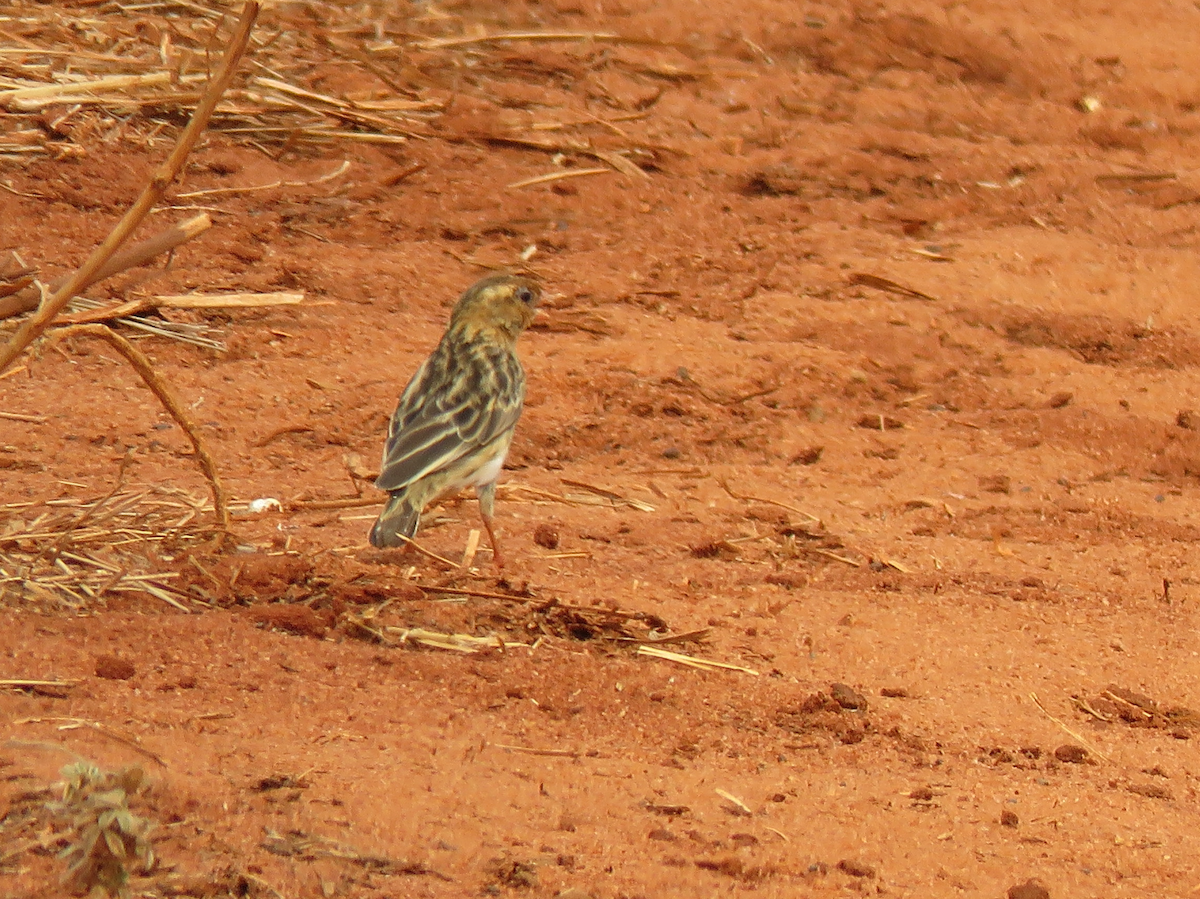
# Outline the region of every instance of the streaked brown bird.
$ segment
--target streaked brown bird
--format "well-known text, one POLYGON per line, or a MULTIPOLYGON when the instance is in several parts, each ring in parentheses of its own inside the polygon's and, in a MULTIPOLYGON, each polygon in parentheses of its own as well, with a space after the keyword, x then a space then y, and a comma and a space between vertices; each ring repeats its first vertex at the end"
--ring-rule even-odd
POLYGON ((517 339, 534 318, 541 289, 528 278, 507 274, 491 274, 469 287, 457 302, 440 343, 411 378, 392 417, 380 474, 374 485, 392 494, 370 533, 370 543, 377 547, 398 547, 417 534, 423 509, 437 498, 469 486, 476 487, 482 521, 487 532, 497 567, 505 565, 493 528, 495 487, 521 413, 525 394, 525 374, 515 351, 517 339))

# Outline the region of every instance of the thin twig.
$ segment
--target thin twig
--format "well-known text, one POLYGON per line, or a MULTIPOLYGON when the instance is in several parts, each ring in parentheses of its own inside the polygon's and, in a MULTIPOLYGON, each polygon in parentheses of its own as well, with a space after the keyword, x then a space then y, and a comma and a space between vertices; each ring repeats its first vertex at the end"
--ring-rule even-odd
POLYGON ((578 758, 583 754, 574 750, 550 749, 544 749, 507 744, 497 743, 489 743, 493 747, 508 752, 513 752, 540 756, 574 758, 578 758))
POLYGON ((758 502, 775 506, 801 515, 819 524, 821 519, 799 508, 774 499, 758 497, 752 495, 736 493, 728 484, 727 479, 719 479, 717 483, 732 497, 743 501, 758 502))
POLYGON ((189 437, 201 468, 210 485, 218 529, 227 534, 229 521, 227 502, 215 463, 204 442, 200 433, 170 389, 154 370, 148 359, 126 339, 104 325, 94 324, 68 326, 54 332, 55 340, 77 335, 97 337, 107 341, 128 360, 147 386, 158 398, 169 413, 189 437))
POLYGON ((406 544, 427 557, 442 563, 451 568, 459 568, 457 564, 441 556, 426 548, 414 540, 401 534, 395 535, 406 544))
POLYGON ((209 83, 193 116, 183 131, 175 148, 164 164, 158 169, 133 205, 104 241, 66 283, 42 304, 36 313, 21 325, 0 352, 0 372, 6 370, 32 342, 42 335, 66 305, 118 250, 164 195, 182 170, 188 156, 204 130, 218 102, 231 81, 237 65, 246 49, 260 6, 256 0, 246 0, 240 20, 217 73, 209 83))

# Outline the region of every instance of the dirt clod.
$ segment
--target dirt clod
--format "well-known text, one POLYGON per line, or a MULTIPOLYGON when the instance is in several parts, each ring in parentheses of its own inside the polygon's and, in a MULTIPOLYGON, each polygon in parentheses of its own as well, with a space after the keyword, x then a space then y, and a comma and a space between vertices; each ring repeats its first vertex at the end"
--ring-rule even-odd
POLYGON ((979 486, 982 491, 990 493, 1005 494, 1011 494, 1012 490, 1012 482, 1009 476, 1001 474, 979 476, 979 486))
POLYGON ((1163 786, 1155 784, 1131 784, 1126 788, 1130 792, 1147 798, 1169 800, 1173 798, 1172 792, 1167 788, 1163 786))
POLYGON ((114 680, 127 680, 134 677, 137 672, 136 666, 126 659, 111 655, 101 655, 96 658, 94 671, 97 677, 114 680))
POLYGON ((868 706, 865 696, 846 684, 840 683, 833 683, 830 688, 830 696, 842 709, 865 711, 868 706))
POLYGON ((877 869, 873 866, 859 859, 843 859, 838 862, 836 867, 843 872, 853 877, 864 878, 874 878, 877 874, 877 869))
POLYGON ((1030 879, 1022 883, 1010 887, 1007 892, 1007 899, 1050 899, 1050 894, 1047 888, 1039 881, 1035 879, 1030 879))
POLYGON ((816 464, 821 458, 826 448, 822 445, 818 445, 805 448, 794 454, 789 464, 810 466, 816 464))
POLYGON ((1054 756, 1058 761, 1071 764, 1082 764, 1089 761, 1089 753, 1085 748, 1076 744, 1063 744, 1055 749, 1054 756))
POLYGON ((1016 813, 1006 809, 1002 811, 998 822, 1003 826, 1013 828, 1019 827, 1019 818, 1016 813))
POLYGON ((549 550, 554 550, 558 548, 559 544, 559 533, 557 528, 545 523, 541 523, 535 528, 533 538, 535 543, 540 546, 549 550))

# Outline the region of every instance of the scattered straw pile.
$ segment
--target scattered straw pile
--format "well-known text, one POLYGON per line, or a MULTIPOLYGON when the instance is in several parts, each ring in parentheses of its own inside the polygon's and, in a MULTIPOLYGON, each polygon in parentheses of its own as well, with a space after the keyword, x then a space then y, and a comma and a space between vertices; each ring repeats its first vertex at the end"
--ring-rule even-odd
POLYGON ((204 501, 179 490, 160 487, 121 491, 92 500, 59 499, 38 503, 17 503, 0 506, 0 603, 18 601, 78 611, 116 594, 147 594, 183 611, 191 611, 190 600, 171 585, 177 574, 156 572, 149 557, 161 558, 163 551, 195 544, 209 535, 203 527, 212 510, 204 501))
MULTIPOLYGON (((344 143, 400 144, 415 138, 495 141, 539 151, 590 157, 628 175, 642 176, 662 148, 634 138, 619 124, 645 119, 667 84, 705 76, 681 64, 645 54, 648 47, 667 53, 665 45, 604 33, 508 30, 500 23, 466 22, 452 14, 391 3, 292 2, 269 6, 262 14, 240 73, 218 106, 208 128, 274 155, 344 143), (601 69, 617 68, 646 84, 636 96, 606 98, 614 113, 606 119, 579 108, 571 116, 499 116, 493 121, 446 129, 436 121, 459 97, 504 111, 580 107, 581 99, 569 86, 601 69), (566 138, 568 129, 591 137, 566 138), (534 98, 522 96, 532 83, 534 98)), ((84 154, 91 143, 116 139, 150 141, 187 120, 233 27, 237 7, 164 0, 146 4, 111 2, 81 5, 19 4, 0 15, 0 109, 8 122, 0 131, 0 162, 84 154)))

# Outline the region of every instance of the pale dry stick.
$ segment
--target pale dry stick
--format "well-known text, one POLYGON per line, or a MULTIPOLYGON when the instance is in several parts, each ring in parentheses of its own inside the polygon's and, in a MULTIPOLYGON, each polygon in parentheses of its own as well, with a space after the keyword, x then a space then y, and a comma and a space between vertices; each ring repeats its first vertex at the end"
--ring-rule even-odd
POLYGON ((0 410, 0 419, 16 421, 35 424, 44 424, 48 421, 45 416, 36 415, 21 413, 4 412, 0 410))
POLYGON ((126 339, 104 325, 97 324, 71 325, 53 333, 56 340, 76 335, 97 337, 105 340, 127 359, 146 385, 158 398, 168 412, 185 432, 192 444, 201 469, 210 484, 218 530, 228 533, 229 518, 226 497, 213 459, 206 446, 200 433, 167 385, 154 370, 148 359, 126 339))
POLYGON ((583 753, 574 750, 546 749, 499 743, 488 743, 492 747, 503 751, 550 757, 579 758, 583 753))
POLYGON ((759 675, 758 671, 747 667, 700 658, 670 651, 647 645, 640 645, 636 654, 673 662, 702 670, 713 670, 717 669, 735 671, 755 676, 759 675))
POLYGON ((533 177, 508 184, 506 189, 513 190, 562 180, 610 173, 612 169, 601 167, 582 169, 571 169, 555 172, 533 177))
POLYGON ((168 71, 140 75, 121 75, 105 77, 89 81, 60 83, 0 91, 0 106, 9 107, 15 110, 26 111, 39 108, 43 105, 75 101, 95 94, 153 85, 164 85, 170 83, 171 75, 168 71), (27 105, 26 101, 40 101, 27 105))
POLYGON ((469 569, 473 563, 479 547, 481 532, 477 529, 471 529, 468 536, 468 539, 460 568, 469 569))
MULTIPOLYGON (((172 251, 183 243, 209 229, 213 222, 206 212, 169 228, 158 234, 137 243, 115 254, 78 288, 78 293, 96 283, 130 268, 144 265, 160 254, 172 251)), ((20 290, 8 297, 0 298, 0 320, 36 309, 42 298, 41 289, 35 284, 20 290)), ((66 283, 66 279, 61 279, 50 286, 51 292, 56 291, 66 283)))
POLYGON ((419 553, 429 558, 442 563, 453 569, 460 567, 453 562, 443 557, 424 547, 414 540, 401 534, 395 535, 400 538, 406 544, 414 549, 419 553))
POLYGON ((444 586, 418 584, 414 585, 425 592, 447 595, 458 595, 477 598, 495 599, 515 603, 526 603, 539 601, 538 597, 508 595, 499 593, 444 586))
POLYGON ((156 307, 183 309, 208 309, 259 308, 283 305, 296 305, 302 303, 306 295, 296 292, 266 292, 258 293, 205 294, 161 295, 150 298, 156 307))
POLYGON ((584 482, 566 478, 560 478, 561 482, 570 487, 575 487, 609 500, 614 503, 624 504, 643 512, 655 512, 654 507, 639 500, 629 498, 609 489, 584 482))
POLYGON ((1036 693, 1030 692, 1029 697, 1038 708, 1055 724, 1066 733, 1106 762, 1111 762, 1111 758, 1087 739, 1049 712, 1042 703, 1036 693))
POLYGON ((155 173, 134 204, 102 243, 68 281, 41 305, 37 312, 21 325, 0 352, 0 373, 7 369, 32 342, 42 335, 65 306, 118 250, 163 196, 182 170, 188 156, 204 130, 218 102, 231 81, 236 67, 248 45, 251 31, 260 9, 260 4, 254 0, 247 0, 236 30, 219 69, 208 85, 191 119, 180 136, 179 141, 169 157, 155 173))
POLYGON ((82 324, 122 319, 160 308, 193 309, 230 309, 259 308, 300 304, 305 297, 302 293, 271 292, 259 294, 243 293, 223 295, 160 295, 140 298, 71 314, 60 318, 59 322, 65 324, 82 324))
POLYGON ((72 687, 77 683, 73 681, 35 680, 23 679, 9 679, 7 680, 0 680, 0 688, 9 688, 24 689, 40 687, 53 688, 68 688, 72 687))
POLYGON ((719 788, 715 788, 714 791, 720 797, 731 803, 747 815, 752 815, 753 813, 749 806, 740 798, 726 790, 719 788))

